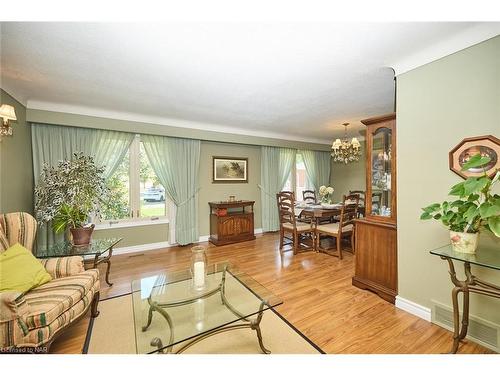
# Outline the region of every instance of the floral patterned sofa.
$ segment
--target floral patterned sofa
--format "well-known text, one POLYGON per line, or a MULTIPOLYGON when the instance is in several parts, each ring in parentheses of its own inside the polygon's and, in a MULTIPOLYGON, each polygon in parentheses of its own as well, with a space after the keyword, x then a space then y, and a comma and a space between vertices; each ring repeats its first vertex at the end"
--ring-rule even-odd
MULTIPOLYGON (((90 307, 92 318, 98 315, 97 306, 99 299, 99 271, 95 269, 85 271, 82 258, 78 256, 65 257, 40 260, 53 279, 49 282, 24 294, 17 292, 0 292, 0 352, 48 352, 51 343, 67 327, 85 315, 90 307)), ((30 214, 17 212, 19 213, 0 214, 0 253, 16 243, 19 243, 32 252, 37 228, 37 222, 30 214)))

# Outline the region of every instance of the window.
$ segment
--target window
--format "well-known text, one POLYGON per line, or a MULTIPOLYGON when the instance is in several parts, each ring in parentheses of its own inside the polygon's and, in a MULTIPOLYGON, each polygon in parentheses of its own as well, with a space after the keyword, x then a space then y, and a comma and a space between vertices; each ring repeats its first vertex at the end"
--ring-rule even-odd
POLYGON ((312 189, 313 187, 308 178, 303 159, 302 154, 298 153, 296 155, 296 161, 292 168, 292 169, 283 188, 283 190, 295 192, 295 198, 298 202, 303 199, 303 191, 306 190, 312 189))
POLYGON ((128 219, 152 219, 167 216, 167 198, 166 193, 151 165, 139 136, 137 134, 122 162, 112 176, 107 180, 107 184, 111 192, 111 198, 109 202, 102 210, 102 219, 106 221, 112 221, 128 219))

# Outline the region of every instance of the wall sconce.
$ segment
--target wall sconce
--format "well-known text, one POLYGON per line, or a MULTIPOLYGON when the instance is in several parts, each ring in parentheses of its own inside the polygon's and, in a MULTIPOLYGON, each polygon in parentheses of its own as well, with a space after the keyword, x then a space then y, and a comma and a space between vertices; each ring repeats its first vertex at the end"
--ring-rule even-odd
POLYGON ((0 127, 0 135, 1 137, 6 136, 12 136, 13 133, 9 120, 16 121, 17 119, 14 107, 6 104, 2 104, 0 107, 0 115, 3 119, 3 121, 0 127))

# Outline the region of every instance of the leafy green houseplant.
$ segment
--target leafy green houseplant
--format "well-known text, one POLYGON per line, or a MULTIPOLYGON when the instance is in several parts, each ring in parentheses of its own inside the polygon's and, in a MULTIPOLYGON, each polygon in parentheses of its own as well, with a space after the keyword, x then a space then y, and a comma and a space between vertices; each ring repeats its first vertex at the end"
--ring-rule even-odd
MULTIPOLYGON (((448 195, 458 199, 436 203, 423 208, 423 212, 419 218, 423 220, 435 219, 440 221, 450 229, 450 238, 455 251, 470 253, 474 253, 477 247, 478 236, 481 229, 485 229, 500 237, 500 195, 493 193, 493 189, 500 179, 500 171, 497 171, 492 180, 485 174, 479 177, 471 177, 453 186, 448 195)), ((462 171, 471 168, 483 167, 490 162, 490 158, 477 154, 472 157, 462 166, 462 171)))
POLYGON ((75 245, 89 244, 94 225, 86 225, 90 214, 94 213, 98 214, 100 205, 110 193, 103 177, 104 167, 97 167, 92 157, 85 156, 81 153, 76 153, 71 160, 60 161, 56 168, 44 164, 40 177, 39 182, 35 188, 35 208, 37 219, 40 224, 52 222, 52 227, 57 234, 70 230, 75 245))

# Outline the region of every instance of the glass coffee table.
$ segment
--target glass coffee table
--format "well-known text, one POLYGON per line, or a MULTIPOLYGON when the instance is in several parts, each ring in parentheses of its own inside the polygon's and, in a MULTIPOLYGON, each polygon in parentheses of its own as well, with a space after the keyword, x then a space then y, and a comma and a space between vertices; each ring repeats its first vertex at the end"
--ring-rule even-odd
POLYGON ((204 291, 199 292, 193 291, 190 271, 169 272, 132 281, 132 296, 137 354, 156 353, 181 353, 193 345, 210 336, 237 329, 250 329, 256 331, 258 343, 263 353, 269 354, 263 343, 260 324, 265 311, 283 303, 280 299, 250 277, 228 263, 208 265, 207 286, 204 291))
POLYGON ((107 284, 110 286, 114 285, 109 281, 109 277, 111 262, 111 258, 114 246, 120 242, 123 238, 104 238, 100 239, 92 239, 90 244, 86 245, 74 245, 68 241, 56 243, 46 248, 37 249, 35 257, 43 259, 44 258, 66 257, 73 256, 83 256, 85 264, 90 264, 92 268, 97 268, 98 265, 102 263, 106 263, 107 267, 105 279, 107 284))

